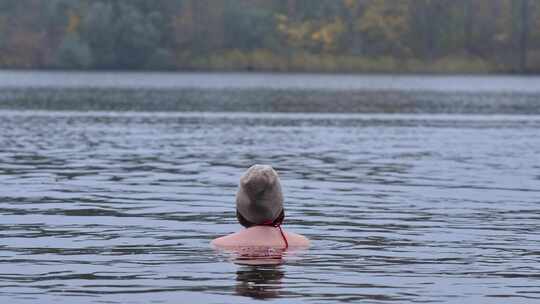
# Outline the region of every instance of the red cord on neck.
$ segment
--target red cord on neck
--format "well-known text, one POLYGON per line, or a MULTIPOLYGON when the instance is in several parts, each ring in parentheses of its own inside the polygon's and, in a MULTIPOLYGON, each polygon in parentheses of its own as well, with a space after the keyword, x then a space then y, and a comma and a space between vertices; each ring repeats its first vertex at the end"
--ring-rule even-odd
POLYGON ((286 250, 289 246, 287 239, 281 227, 281 223, 274 223, 274 221, 270 221, 272 220, 264 222, 261 226, 268 226, 277 227, 279 230, 285 244, 285 248, 286 250))
POLYGON ((281 235, 285 243, 285 248, 286 250, 289 246, 288 242, 283 231, 281 227, 281 225, 276 226, 278 227, 281 235))

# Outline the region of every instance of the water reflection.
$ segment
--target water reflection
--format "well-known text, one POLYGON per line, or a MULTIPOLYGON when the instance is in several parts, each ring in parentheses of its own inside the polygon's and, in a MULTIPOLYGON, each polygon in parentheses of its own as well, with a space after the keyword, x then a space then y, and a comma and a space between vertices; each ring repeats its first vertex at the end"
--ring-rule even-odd
POLYGON ((277 298, 281 296, 282 284, 282 280, 284 276, 284 272, 282 266, 278 265, 250 265, 248 266, 242 266, 236 273, 237 284, 235 290, 238 295, 249 297, 256 299, 264 299, 277 298))
POLYGON ((236 294, 256 299, 264 299, 277 298, 281 296, 282 282, 284 275, 284 271, 282 265, 285 261, 286 255, 290 253, 290 249, 263 247, 236 247, 234 248, 227 248, 215 249, 222 253, 228 255, 230 260, 239 267, 236 273, 236 279, 237 283, 235 287, 236 294))

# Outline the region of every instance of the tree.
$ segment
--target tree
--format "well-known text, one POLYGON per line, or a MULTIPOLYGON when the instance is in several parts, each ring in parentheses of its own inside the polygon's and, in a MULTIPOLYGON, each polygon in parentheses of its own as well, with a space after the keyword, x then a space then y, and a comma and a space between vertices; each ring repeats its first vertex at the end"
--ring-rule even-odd
POLYGON ((60 46, 57 54, 56 65, 61 68, 74 69, 84 69, 89 68, 92 64, 92 54, 89 46, 83 41, 80 38, 77 34, 72 33, 65 36, 60 46))
POLYGON ((474 9, 473 4, 473 0, 464 0, 463 2, 464 16, 464 23, 463 21, 464 29, 464 48, 470 55, 472 52, 472 46, 473 40, 472 42, 473 30, 473 19, 474 21, 473 15, 474 9))
POLYGON ((519 58, 519 71, 524 74, 527 70, 527 62, 528 42, 529 20, 529 0, 520 0, 521 18, 519 44, 520 55, 519 58))
POLYGON ((113 9, 113 5, 110 3, 96 1, 91 5, 82 22, 81 36, 88 44, 94 56, 94 66, 97 68, 110 68, 115 66, 116 62, 116 55, 115 50, 116 46, 115 23, 115 15, 113 9))
POLYGON ((257 8, 248 8, 237 5, 229 5, 225 11, 225 43, 224 47, 233 49, 252 50, 262 48, 273 49, 277 44, 278 38, 274 30, 276 26, 276 21, 271 11, 257 8))
POLYGON ((367 3, 363 14, 357 23, 357 29, 365 35, 366 43, 370 45, 370 54, 374 54, 400 55, 408 52, 408 48, 405 39, 409 30, 409 3, 404 1, 394 2, 390 3, 385 1, 374 0, 367 3))
POLYGON ((155 20, 159 20, 160 16, 155 13, 144 16, 139 10, 134 7, 125 3, 121 3, 118 7, 121 17, 117 19, 114 25, 113 30, 116 41, 115 47, 116 63, 119 68, 131 69, 145 66, 146 62, 154 52, 160 40, 160 32, 153 22, 155 20))
POLYGON ((156 12, 150 12, 144 13, 137 7, 125 1, 120 2, 94 2, 91 6, 82 23, 82 37, 87 41, 94 56, 95 62, 95 66, 99 68, 112 68, 129 69, 140 68, 146 65, 147 60, 153 55, 158 46, 161 39, 161 32, 158 25, 161 21, 161 15, 156 12))

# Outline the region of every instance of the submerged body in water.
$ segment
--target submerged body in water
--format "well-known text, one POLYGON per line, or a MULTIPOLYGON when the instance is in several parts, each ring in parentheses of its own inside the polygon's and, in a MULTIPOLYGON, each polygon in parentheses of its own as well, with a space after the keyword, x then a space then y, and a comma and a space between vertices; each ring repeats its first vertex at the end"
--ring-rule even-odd
POLYGON ((310 244, 308 239, 301 235, 295 233, 283 231, 276 227, 266 226, 254 226, 216 239, 211 242, 214 248, 222 250, 228 253, 235 264, 248 265, 278 265, 283 263, 286 255, 294 254, 295 251, 308 248, 310 244))
POLYGON ((283 207, 283 196, 279 179, 277 172, 272 167, 265 165, 254 165, 248 169, 241 178, 238 192, 236 197, 237 217, 240 224, 247 228, 247 229, 225 236, 213 240, 212 244, 217 247, 227 248, 250 247, 286 248, 293 247, 309 247, 309 241, 306 237, 293 233, 285 232, 281 227, 285 217, 285 213, 283 207))

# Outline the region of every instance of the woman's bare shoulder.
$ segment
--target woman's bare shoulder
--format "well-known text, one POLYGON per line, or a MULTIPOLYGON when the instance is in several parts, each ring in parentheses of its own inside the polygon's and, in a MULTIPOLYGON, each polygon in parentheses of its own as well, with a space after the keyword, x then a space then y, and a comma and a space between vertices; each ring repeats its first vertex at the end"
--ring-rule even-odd
MULTIPOLYGON (((211 243, 213 246, 220 247, 254 246, 261 246, 280 247, 283 245, 283 241, 279 231, 274 228, 266 227, 254 227, 247 229, 214 239, 211 243)), ((285 234, 290 247, 307 247, 310 245, 310 241, 302 235, 291 232, 285 232, 285 234)))
POLYGON ((289 244, 292 246, 305 247, 309 247, 310 245, 310 240, 306 237, 302 235, 292 232, 286 232, 286 235, 289 241, 289 244))
POLYGON ((232 246, 236 246, 238 242, 238 236, 240 232, 236 232, 231 234, 220 237, 217 238, 211 241, 211 245, 221 247, 232 246))

